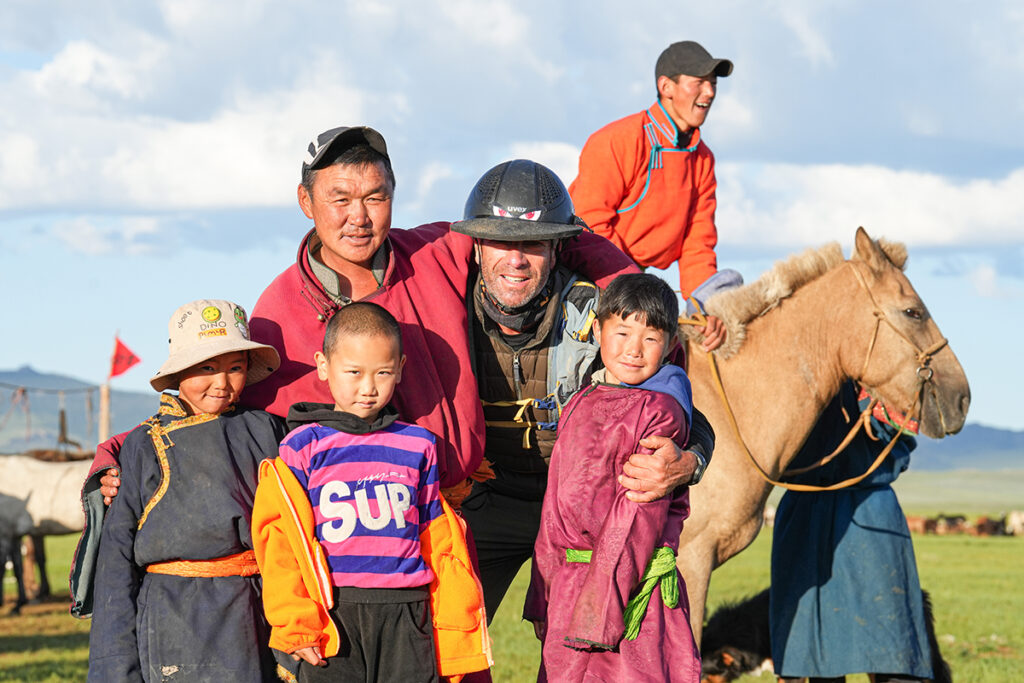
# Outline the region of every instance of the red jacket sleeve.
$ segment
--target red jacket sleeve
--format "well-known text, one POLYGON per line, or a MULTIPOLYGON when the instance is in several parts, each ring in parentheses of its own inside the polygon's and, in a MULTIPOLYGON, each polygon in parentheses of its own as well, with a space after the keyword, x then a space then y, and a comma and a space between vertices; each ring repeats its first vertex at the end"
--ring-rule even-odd
POLYGON ((641 271, 629 257, 611 242, 598 235, 585 231, 565 243, 559 255, 559 262, 571 270, 578 273, 601 288, 605 288, 619 275, 625 273, 637 273, 641 271))
POLYGON ((90 477, 97 473, 113 467, 119 467, 119 454, 125 439, 132 430, 111 437, 97 446, 97 448, 90 471, 90 477))

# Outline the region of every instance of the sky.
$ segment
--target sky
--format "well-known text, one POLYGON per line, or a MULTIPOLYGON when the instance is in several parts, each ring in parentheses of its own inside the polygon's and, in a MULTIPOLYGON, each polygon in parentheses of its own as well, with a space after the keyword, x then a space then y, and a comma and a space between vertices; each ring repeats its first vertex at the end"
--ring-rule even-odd
POLYGON ((593 130, 653 103, 655 59, 673 41, 692 39, 735 64, 734 74, 722 80, 702 136, 717 157, 719 266, 738 269, 749 281, 791 253, 837 240, 849 255, 856 226, 909 246, 908 274, 956 352, 972 385, 971 422, 1022 431, 1024 417, 1014 393, 1024 382, 1019 356, 1024 319, 1024 7, 1017 2, 806 0, 689 2, 615 1, 479 0, 242 2, 99 0, 93 2, 10 0, 0 5, 0 292, 0 369, 31 367, 98 383, 105 380, 116 332, 144 361, 111 383, 117 389, 149 391, 148 380, 166 357, 166 322, 176 307, 196 298, 227 298, 250 310, 264 287, 294 260, 301 236, 312 226, 295 203, 300 164, 311 137, 337 125, 371 125, 386 137, 397 177, 394 227, 458 218, 475 179, 500 161, 524 156, 551 166, 567 184, 575 177, 579 150, 593 130))

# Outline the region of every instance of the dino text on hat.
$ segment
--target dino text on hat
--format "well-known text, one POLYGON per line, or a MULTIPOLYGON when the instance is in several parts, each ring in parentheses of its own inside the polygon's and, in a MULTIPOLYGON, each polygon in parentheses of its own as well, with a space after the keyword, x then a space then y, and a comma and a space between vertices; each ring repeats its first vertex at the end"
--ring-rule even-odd
POLYGON ((248 351, 249 357, 246 384, 251 384, 266 378, 280 366, 279 354, 273 347, 251 341, 246 313, 240 306, 229 301, 204 299, 191 302, 177 309, 169 321, 169 357, 150 381, 153 388, 159 392, 177 386, 178 373, 204 361, 226 353, 248 351))
POLYGON ((322 133, 310 142, 302 166, 303 174, 309 169, 318 169, 329 164, 341 154, 351 148, 364 143, 390 161, 385 141, 382 135, 372 128, 364 126, 354 127, 336 127, 322 133))
POLYGON ((693 41, 680 41, 672 44, 663 51, 657 60, 655 78, 665 76, 673 79, 680 75, 702 78, 710 76, 725 77, 730 75, 733 69, 733 64, 730 60, 712 57, 703 46, 693 41))

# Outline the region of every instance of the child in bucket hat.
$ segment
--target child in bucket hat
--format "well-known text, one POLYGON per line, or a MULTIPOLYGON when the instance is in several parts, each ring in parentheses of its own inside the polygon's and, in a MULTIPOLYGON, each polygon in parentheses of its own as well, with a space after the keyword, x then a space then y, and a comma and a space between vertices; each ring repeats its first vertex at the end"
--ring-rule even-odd
POLYGON ((150 381, 154 389, 161 392, 175 386, 179 374, 203 362, 225 354, 245 352, 247 370, 244 374, 245 380, 243 385, 262 381, 280 366, 280 357, 274 347, 250 341, 246 312, 239 306, 229 301, 203 299, 191 302, 176 310, 169 323, 169 357, 150 381))
POLYGON ((95 606, 90 641, 89 681, 160 680, 172 675, 188 680, 273 681, 275 662, 268 646, 270 629, 263 615, 261 582, 253 551, 250 523, 260 460, 274 457, 285 431, 283 421, 263 411, 236 407, 243 386, 264 379, 279 367, 279 356, 272 347, 250 341, 246 311, 228 300, 196 300, 177 309, 169 322, 169 357, 150 382, 162 394, 158 413, 129 433, 120 452, 121 486, 103 522, 95 581, 95 606))

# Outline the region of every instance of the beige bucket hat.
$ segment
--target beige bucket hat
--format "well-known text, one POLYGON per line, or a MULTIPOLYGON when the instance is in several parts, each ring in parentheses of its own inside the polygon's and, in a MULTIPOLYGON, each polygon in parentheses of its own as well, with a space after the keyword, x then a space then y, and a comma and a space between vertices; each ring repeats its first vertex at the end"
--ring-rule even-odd
POLYGON ((225 353, 240 351, 249 351, 249 363, 246 380, 247 385, 263 380, 280 366, 280 356, 273 347, 251 341, 246 313, 243 308, 229 301, 203 299, 191 302, 178 308, 169 321, 169 357, 150 381, 152 387, 159 392, 175 387, 178 373, 203 361, 225 353))

